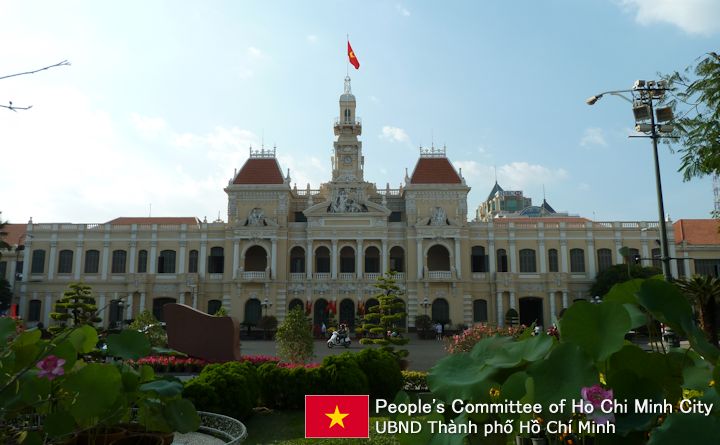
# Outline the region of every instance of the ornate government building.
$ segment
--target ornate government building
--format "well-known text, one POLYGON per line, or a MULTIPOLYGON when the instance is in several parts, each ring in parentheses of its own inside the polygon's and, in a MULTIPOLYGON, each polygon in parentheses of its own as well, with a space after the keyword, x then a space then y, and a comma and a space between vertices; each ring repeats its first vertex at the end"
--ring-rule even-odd
MULTIPOLYGON (((48 314, 69 283, 80 280, 91 285, 100 307, 107 307, 102 315, 105 325, 133 318, 142 310, 152 310, 161 318, 163 303, 180 302, 213 314, 221 306, 241 321, 255 324, 264 313, 282 318, 295 305, 307 308, 317 325, 327 317, 327 307, 337 308, 339 320, 353 323, 357 313, 373 303, 376 278, 385 271, 396 271, 411 328, 417 315, 426 314, 453 327, 480 322, 503 325, 509 310, 517 311, 521 322, 549 325, 563 309, 576 300, 589 298, 588 290, 598 272, 625 260, 618 250, 625 245, 647 265, 660 260, 658 222, 599 222, 555 212, 546 201, 536 207, 519 191, 504 191, 497 182, 473 221, 467 221, 467 197, 470 189, 448 159, 445 149, 421 149, 415 167, 400 189, 382 188, 365 181, 360 119, 356 116, 356 100, 347 77, 334 130, 332 178, 318 188, 294 188, 276 160, 275 150, 250 150, 250 157, 224 188, 228 198, 227 222, 206 222, 193 217, 155 218, 122 217, 100 224, 27 223, 6 226, 12 250, 5 252, 0 263, 0 275, 10 280, 21 317, 31 322, 52 323, 48 314)), ((698 272, 715 273, 720 257, 716 222, 711 220, 681 220, 668 226, 672 275, 698 272)))

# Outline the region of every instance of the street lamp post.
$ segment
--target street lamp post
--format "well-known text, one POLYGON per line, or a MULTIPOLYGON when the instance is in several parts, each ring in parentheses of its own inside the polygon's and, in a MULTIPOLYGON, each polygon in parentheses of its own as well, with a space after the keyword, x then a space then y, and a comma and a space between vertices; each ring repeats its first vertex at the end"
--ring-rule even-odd
POLYGON ((430 303, 427 297, 425 298, 424 298, 422 303, 421 304, 423 307, 425 312, 425 316, 427 316, 428 307, 430 306, 430 303))
POLYGON ((662 250, 661 257, 665 279, 669 282, 673 280, 670 268, 670 259, 661 181, 657 142, 660 137, 671 137, 660 133, 669 133, 673 131, 673 125, 668 123, 674 119, 671 107, 654 108, 655 101, 662 101, 667 90, 665 81, 648 81, 638 80, 631 90, 617 90, 604 92, 591 97, 585 101, 589 105, 593 105, 604 95, 608 94, 618 96, 632 103, 636 123, 635 130, 646 135, 629 137, 645 137, 650 138, 652 142, 659 220, 661 235, 661 246, 662 250), (621 93, 631 93, 632 100, 626 97, 621 93))
POLYGON ((270 306, 271 308, 272 304, 268 299, 269 298, 265 298, 263 302, 261 304, 265 312, 265 316, 267 316, 267 312, 270 306))

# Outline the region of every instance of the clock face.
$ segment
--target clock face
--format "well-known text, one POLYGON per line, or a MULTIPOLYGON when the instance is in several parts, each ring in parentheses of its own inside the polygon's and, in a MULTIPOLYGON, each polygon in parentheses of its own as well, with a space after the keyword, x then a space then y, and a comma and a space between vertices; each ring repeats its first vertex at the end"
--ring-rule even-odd
POLYGON ((350 164, 352 161, 352 157, 348 156, 346 156, 343 158, 343 162, 346 164, 350 164))

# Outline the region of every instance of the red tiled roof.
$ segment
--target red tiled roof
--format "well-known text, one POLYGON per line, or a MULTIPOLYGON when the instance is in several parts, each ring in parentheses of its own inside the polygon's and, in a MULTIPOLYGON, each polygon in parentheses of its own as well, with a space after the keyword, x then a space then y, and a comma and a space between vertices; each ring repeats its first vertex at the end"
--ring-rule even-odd
POLYGON ((460 184, 461 180, 454 168, 446 157, 438 158, 419 158, 411 177, 410 182, 412 184, 460 184))
POLYGON ((3 236, 3 240, 7 243, 12 246, 20 245, 25 243, 25 236, 27 225, 25 224, 6 224, 0 231, 7 233, 3 236))
POLYGON ((275 158, 251 158, 246 161, 233 182, 235 184, 284 184, 284 179, 278 163, 275 158))
POLYGON ((718 233, 720 226, 720 221, 713 219, 680 219, 673 224, 675 239, 676 243, 680 243, 684 240, 687 244, 694 245, 720 245, 720 233, 718 233))
POLYGON ((174 224, 178 225, 183 224, 187 224, 191 225, 200 223, 198 219, 194 217, 118 217, 108 222, 109 224, 116 225, 146 224, 174 224))

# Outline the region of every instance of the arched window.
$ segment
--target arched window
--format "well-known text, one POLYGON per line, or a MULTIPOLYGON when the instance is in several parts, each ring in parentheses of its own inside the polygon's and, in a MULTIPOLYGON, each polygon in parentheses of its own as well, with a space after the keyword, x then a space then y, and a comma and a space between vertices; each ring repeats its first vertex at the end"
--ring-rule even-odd
POLYGON ((506 272, 508 271, 508 267, 507 254, 505 250, 506 249, 498 249, 497 252, 497 272, 506 272))
POLYGON ((127 252, 124 250, 114 250, 112 254, 112 258, 111 273, 118 274, 122 274, 126 273, 126 264, 127 252))
MULTIPOLYGON (((72 272, 73 252, 72 250, 61 250, 59 254, 58 273, 64 273, 68 274, 72 272)), ((97 273, 97 261, 96 264, 94 273, 97 273)), ((86 267, 87 265, 87 258, 86 260, 86 267)))
POLYGON ((484 323, 488 321, 487 301, 483 299, 477 299, 473 301, 473 321, 476 323, 484 323))
POLYGON ((449 310, 449 304, 447 300, 443 298, 438 298, 433 301, 432 306, 431 315, 432 313, 432 319, 434 322, 438 322, 442 324, 446 324, 450 323, 449 310))
POLYGON ((304 311, 305 310, 305 306, 304 301, 298 298, 295 298, 290 301, 289 306, 289 311, 296 309, 294 308, 298 308, 304 311))
POLYGON ((354 303, 352 299, 346 298, 341 301, 339 307, 339 317, 338 322, 347 324, 349 327, 353 327, 355 324, 355 307, 354 303))
POLYGON ((120 304, 120 300, 115 299, 110 301, 109 309, 108 324, 108 328, 120 328, 123 316, 122 315, 122 307, 120 304))
POLYGON ((659 248, 654 248, 651 250, 652 262, 653 267, 660 268, 662 267, 661 249, 659 248))
POLYGON ((537 271, 536 266, 536 257, 534 249, 522 249, 519 251, 520 267, 520 272, 529 273, 533 273, 537 271))
POLYGON ((365 266, 364 273, 380 273, 380 253, 377 247, 371 246, 365 250, 365 256, 364 258, 365 266))
POLYGON ((244 271, 265 271, 267 267, 267 253, 263 247, 259 245, 254 245, 248 249, 245 253, 245 258, 244 271))
POLYGON ((398 246, 394 246, 394 247, 390 249, 390 262, 389 266, 391 271, 393 271, 401 273, 405 271, 404 262, 405 264, 404 257, 404 251, 402 247, 398 246))
POLYGON ((98 273, 99 269, 99 250, 88 250, 85 254, 85 258, 84 273, 89 274, 93 274, 98 273))
POLYGON ((350 123, 351 121, 351 110, 346 108, 344 111, 344 115, 345 123, 350 123))
POLYGON ((162 297, 158 298, 153 298, 153 314, 156 319, 161 322, 164 322, 164 312, 163 308, 165 304, 175 303, 177 299, 166 297, 162 297))
POLYGON ((305 273, 305 251, 301 246, 296 246, 291 249, 290 256, 290 273, 305 273))
POLYGON ((559 272, 558 250, 554 249, 549 249, 548 252, 548 268, 549 272, 559 272))
POLYGON ((639 264, 640 262, 640 254, 638 249, 634 248, 630 248, 629 250, 628 248, 629 257, 625 259, 626 262, 630 262, 632 264, 639 264))
POLYGON ((431 247, 428 251, 427 256, 427 266, 429 271, 450 271, 450 255, 448 249, 442 245, 436 244, 431 247))
POLYGON ((191 250, 189 253, 188 273, 198 273, 198 268, 199 254, 197 250, 191 250))
POLYGON ((45 257, 45 250, 39 249, 33 251, 32 256, 31 269, 31 273, 36 274, 40 274, 44 273, 45 257))
MULTIPOLYGON (((211 248, 210 253, 208 260, 208 273, 221 274, 224 272, 224 251, 223 247, 216 246, 211 248)), ((247 252, 246 254, 246 262, 247 260, 247 252)))
POLYGON ((355 273, 355 252, 353 248, 349 246, 344 246, 340 251, 340 273, 355 273))
POLYGON ((40 321, 41 313, 41 300, 34 299, 29 301, 27 321, 32 322, 36 322, 40 321))
POLYGON ((158 267, 157 273, 175 273, 176 267, 176 252, 173 250, 163 250, 160 254, 157 269, 158 267))
POLYGON ((486 264, 485 248, 482 246, 473 246, 471 250, 471 269, 473 273, 481 273, 487 271, 486 264))
POLYGON ((147 271, 147 261, 148 255, 147 250, 140 250, 138 254, 138 258, 137 273, 146 273, 147 271))
POLYGON ((570 269, 572 273, 581 273, 585 272, 585 265, 584 250, 576 248, 570 250, 570 269))
POLYGON ((321 246, 316 249, 315 254, 315 269, 317 273, 330 273, 330 253, 328 248, 324 246, 321 246))
POLYGON ((255 298, 251 298, 246 302, 245 307, 245 312, 244 323, 251 326, 256 326, 259 322, 261 318, 262 314, 262 308, 260 300, 255 298))
POLYGON ((612 266, 612 253, 610 249, 605 248, 597 249, 598 272, 602 272, 608 269, 612 266))
POLYGON ((222 306, 222 301, 217 299, 213 299, 208 301, 208 306, 207 313, 211 315, 215 314, 219 311, 222 306))

